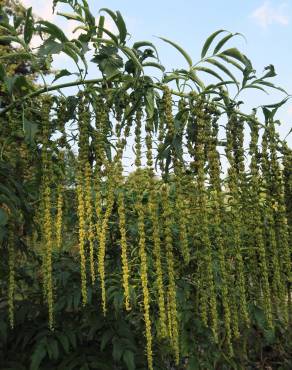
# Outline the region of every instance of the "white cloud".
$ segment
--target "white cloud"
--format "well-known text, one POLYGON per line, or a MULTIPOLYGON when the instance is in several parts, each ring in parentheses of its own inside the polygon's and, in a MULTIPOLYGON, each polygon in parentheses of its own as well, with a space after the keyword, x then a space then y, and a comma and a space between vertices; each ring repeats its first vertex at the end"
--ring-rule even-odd
POLYGON ((266 1, 265 3, 256 9, 252 12, 251 17, 255 20, 257 24, 263 28, 267 28, 269 25, 274 24, 279 24, 283 26, 287 26, 288 25, 290 21, 289 17, 285 12, 286 4, 282 3, 276 6, 272 6, 271 2, 270 1, 266 1))

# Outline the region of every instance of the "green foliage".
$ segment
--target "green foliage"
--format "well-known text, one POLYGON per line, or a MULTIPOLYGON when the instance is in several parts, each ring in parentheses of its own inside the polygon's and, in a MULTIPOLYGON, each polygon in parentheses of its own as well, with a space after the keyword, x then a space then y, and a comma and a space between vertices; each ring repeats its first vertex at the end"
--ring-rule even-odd
POLYGON ((144 370, 153 366, 155 370, 236 369, 272 368, 284 370, 291 368, 291 263, 289 239, 291 235, 291 151, 277 133, 276 112, 289 100, 286 91, 270 82, 276 75, 274 66, 269 64, 259 78, 248 57, 235 47, 225 46, 240 34, 219 30, 206 38, 198 63, 178 44, 164 37, 159 38, 181 54, 187 64, 186 68, 167 71, 160 60, 156 46, 148 41, 129 42, 127 26, 120 12, 104 8, 97 23, 85 0, 54 0, 54 9, 62 2, 71 10, 57 15, 78 23, 79 36, 71 39, 54 23, 34 17, 33 10, 0 2, 0 288, 0 368, 8 370, 25 369, 36 370, 63 369, 144 370), (264 122, 260 122, 255 108, 249 115, 240 111, 239 93, 250 88, 266 91, 272 87, 286 95, 279 103, 261 106, 264 122), (62 69, 53 73, 50 69, 55 54, 62 52, 75 63, 75 70, 62 69), (131 135, 135 135, 133 170, 126 174, 124 166, 131 135), (90 61, 99 75, 94 80, 86 79, 90 61), (105 28, 105 17, 110 17, 117 29, 116 34, 105 28), (36 49, 31 48, 32 37, 38 34, 42 36, 42 44, 36 49), (78 95, 65 96, 63 87, 79 87, 78 95), (130 307, 125 308, 125 284, 127 285, 130 307), (45 84, 47 73, 54 76, 52 86, 45 84), (162 74, 160 80, 147 73, 155 70, 162 74), (40 76, 45 83, 38 88, 34 82, 40 76), (77 79, 61 84, 61 79, 70 76, 77 79), (201 75, 213 79, 207 86, 201 75), (162 335, 160 318, 166 316, 162 335), (10 328, 7 323, 13 315, 14 327, 10 328), (227 158, 222 161, 222 146, 227 158), (223 162, 228 171, 222 173, 223 162))

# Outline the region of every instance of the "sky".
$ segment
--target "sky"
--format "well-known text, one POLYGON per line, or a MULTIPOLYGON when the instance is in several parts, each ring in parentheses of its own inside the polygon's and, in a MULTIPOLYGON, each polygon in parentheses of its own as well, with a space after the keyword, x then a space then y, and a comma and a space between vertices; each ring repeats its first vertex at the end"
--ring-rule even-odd
MULTIPOLYGON (((160 59, 169 71, 175 68, 184 68, 188 66, 180 54, 169 45, 158 39, 157 36, 162 36, 176 42, 184 48, 195 61, 199 60, 202 46, 207 37, 215 31, 219 29, 242 33, 244 37, 238 37, 229 42, 229 47, 236 47, 250 58, 259 76, 263 73, 264 67, 270 64, 275 66, 277 77, 273 79, 274 83, 284 88, 290 95, 292 92, 292 0, 269 0, 223 0, 219 1, 211 0, 198 1, 188 0, 155 0, 140 1, 128 0, 108 0, 104 1, 88 0, 89 6, 93 15, 98 19, 100 8, 106 7, 121 12, 126 22, 128 31, 131 35, 129 43, 141 40, 147 40, 153 42, 158 48, 160 59)), ((22 3, 27 7, 32 6, 33 12, 43 18, 57 23, 70 36, 74 28, 73 24, 56 15, 52 15, 52 0, 23 0, 22 3)), ((271 104, 279 101, 285 96, 275 90, 269 90, 269 95, 259 91, 250 89, 242 95, 241 99, 246 102, 244 109, 247 113, 252 107, 264 104, 271 104)), ((279 130, 282 138, 286 136, 292 126, 292 98, 286 105, 279 110, 278 118, 283 122, 279 130)), ((67 68, 64 56, 58 55, 54 67, 58 69, 67 68)), ((63 11, 69 11, 61 3, 56 10, 63 11)), ((95 70, 91 68, 89 78, 95 78, 95 70)), ((106 24, 108 28, 113 29, 111 22, 107 19, 106 24)), ((292 134, 287 138, 290 145, 292 145, 292 134)))

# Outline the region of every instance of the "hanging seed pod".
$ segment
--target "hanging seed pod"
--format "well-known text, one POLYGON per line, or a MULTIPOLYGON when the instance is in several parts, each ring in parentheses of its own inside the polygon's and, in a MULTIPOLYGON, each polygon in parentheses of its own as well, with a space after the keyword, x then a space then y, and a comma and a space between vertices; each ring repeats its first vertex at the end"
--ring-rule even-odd
POLYGON ((213 116, 212 121, 207 120, 206 125, 206 135, 209 139, 207 143, 207 156, 209 168, 210 184, 210 201, 212 213, 211 214, 210 221, 213 226, 213 233, 214 243, 218 251, 219 264, 220 268, 222 305, 224 313, 224 326, 226 335, 226 339, 229 355, 233 355, 232 339, 231 322, 230 301, 228 285, 228 272, 230 267, 226 265, 230 262, 227 258, 226 247, 224 241, 222 229, 223 224, 224 200, 221 187, 221 182, 220 173, 221 169, 220 156, 217 150, 218 140, 218 133, 219 127, 218 120, 220 116, 220 112, 213 107, 209 107, 210 112, 213 116))
POLYGON ((14 305, 15 283, 15 236, 14 238, 15 233, 14 229, 13 224, 9 224, 8 229, 8 265, 9 269, 8 284, 8 311, 9 323, 12 330, 14 327, 14 305))
POLYGON ((172 224, 173 213, 172 208, 171 202, 169 198, 169 190, 165 184, 161 191, 161 199, 163 210, 164 233, 165 241, 166 258, 167 262, 168 278, 168 288, 169 306, 171 322, 171 328, 170 332, 171 342, 174 352, 176 364, 180 363, 179 362, 180 351, 179 350, 179 333, 178 328, 177 305, 176 288, 175 271, 173 249, 172 224))
MULTIPOLYGON (((261 223, 261 213, 259 201, 260 194, 259 181, 258 154, 258 148, 257 146, 259 134, 258 130, 259 130, 257 122, 255 120, 251 125, 251 136, 250 149, 249 153, 251 158, 250 169, 251 176, 250 181, 250 190, 249 194, 250 198, 250 205, 251 209, 249 213, 249 219, 252 224, 253 229, 252 232, 252 245, 254 245, 258 255, 260 273, 255 277, 259 279, 262 290, 263 302, 262 302, 268 326, 273 328, 272 315, 271 298, 269 282, 269 278, 265 247, 261 223)), ((254 253, 250 256, 255 259, 254 253)), ((253 263, 251 267, 255 267, 253 263)))

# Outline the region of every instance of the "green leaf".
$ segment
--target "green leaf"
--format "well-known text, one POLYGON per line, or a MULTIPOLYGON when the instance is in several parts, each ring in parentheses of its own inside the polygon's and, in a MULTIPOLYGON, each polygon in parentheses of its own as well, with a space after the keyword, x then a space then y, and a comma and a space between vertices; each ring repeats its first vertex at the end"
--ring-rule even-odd
POLYGON ((153 117, 154 113, 154 93, 153 89, 147 89, 147 91, 145 95, 145 108, 147 116, 147 119, 151 119, 153 117))
POLYGON ((24 42, 19 38, 16 36, 0 36, 0 42, 5 42, 3 43, 7 42, 9 43, 12 42, 18 43, 20 44, 24 47, 26 46, 24 42))
POLYGON ((30 370, 39 370, 41 362, 45 358, 46 354, 46 351, 43 345, 38 345, 36 349, 33 353, 31 357, 31 359, 30 370))
POLYGON ((5 226, 7 224, 8 220, 8 216, 6 212, 3 208, 0 208, 0 226, 5 226))
POLYGON ((61 12, 57 12, 57 16, 58 15, 62 16, 69 20, 73 20, 83 22, 82 16, 81 18, 79 15, 75 14, 61 12))
POLYGON ((26 143, 31 145, 34 144, 34 138, 35 136, 38 131, 38 125, 35 123, 31 122, 25 118, 23 120, 23 129, 25 136, 25 141, 26 143))
POLYGON ((104 46, 100 48, 100 53, 94 56, 94 58, 90 61, 97 63, 102 73, 109 77, 119 72, 119 68, 123 67, 123 61, 121 57, 117 54, 117 48, 112 46, 104 46))
POLYGON ((260 86, 252 84, 248 85, 246 85, 244 86, 245 90, 247 88, 251 88, 260 90, 266 93, 267 95, 268 93, 265 89, 260 86))
POLYGON ((217 78, 221 81, 223 81, 222 77, 214 71, 208 68, 202 67, 196 67, 195 69, 198 71, 200 71, 208 73, 217 78))
POLYGON ((72 50, 72 47, 66 43, 66 44, 63 45, 63 52, 73 59, 76 64, 78 63, 78 56, 76 52, 77 51, 72 50))
POLYGON ((42 21, 38 21, 37 23, 45 27, 41 27, 41 30, 49 34, 51 37, 56 38, 62 42, 66 42, 70 41, 68 39, 62 30, 57 26, 49 21, 41 20, 42 21))
POLYGON ((117 18, 117 17, 116 13, 111 10, 107 8, 102 8, 98 11, 100 12, 104 11, 105 12, 110 15, 110 16, 116 24, 117 18))
POLYGON ((162 40, 167 43, 168 43, 178 50, 184 57, 187 62, 190 68, 191 66, 192 68, 193 63, 191 58, 185 50, 177 44, 172 41, 162 37, 160 37, 158 38, 162 40))
POLYGON ((244 72, 244 68, 238 63, 232 59, 224 55, 221 54, 217 55, 217 56, 226 62, 230 63, 231 64, 237 68, 242 72, 244 72))
POLYGON ((134 370, 136 369, 134 357, 134 353, 133 352, 129 350, 125 350, 123 354, 123 360, 126 365, 128 370, 134 370))
POLYGON ((73 74, 66 69, 62 69, 62 70, 58 72, 55 76, 54 81, 53 79, 52 83, 54 82, 60 78, 66 76, 72 75, 73 74))
POLYGON ((61 343, 64 350, 66 354, 69 353, 70 348, 70 344, 68 339, 66 335, 62 333, 58 333, 56 334, 59 341, 61 343))
POLYGON ((104 350, 107 344, 111 339, 113 336, 113 332, 110 328, 109 330, 105 331, 102 336, 101 340, 100 349, 102 351, 104 350))
POLYGON ((220 69, 232 79, 236 84, 238 87, 238 82, 232 73, 221 63, 214 59, 206 59, 206 63, 207 62, 214 65, 215 66, 220 69))
POLYGON ((159 69, 163 72, 165 72, 165 67, 158 63, 152 62, 145 62, 141 65, 144 67, 154 67, 159 69))
POLYGON ((123 348, 122 343, 118 338, 114 338, 113 343, 113 349, 112 354, 114 361, 115 361, 119 362, 122 356, 123 352, 123 348))
POLYGON ((274 77, 278 75, 276 74, 274 66, 271 63, 270 65, 265 67, 264 70, 265 70, 269 71, 262 77, 260 78, 263 79, 274 77))
POLYGON ((120 12, 118 11, 116 12, 117 16, 116 22, 119 32, 119 34, 120 42, 124 44, 126 39, 127 34, 127 30, 126 25, 122 16, 120 12))
POLYGON ((227 42, 232 38, 235 36, 240 35, 242 34, 239 33, 233 33, 235 34, 230 33, 230 34, 226 36, 222 39, 219 42, 214 49, 213 55, 214 54, 218 53, 218 52, 225 44, 227 42))
POLYGON ((245 65, 250 65, 251 67, 251 63, 248 58, 244 55, 236 48, 229 48, 231 49, 227 49, 221 53, 219 54, 221 55, 228 56, 233 58, 236 59, 241 62, 245 65))
POLYGON ((158 52, 154 44, 150 42, 146 41, 138 41, 140 42, 135 42, 133 45, 133 49, 138 49, 142 47, 150 47, 154 49, 156 53, 157 59, 158 57, 158 52))
POLYGON ((50 359, 52 359, 57 360, 59 356, 59 351, 58 344, 57 340, 52 338, 48 338, 47 343, 47 349, 50 359))
MULTIPOLYGON (((258 84, 264 85, 278 90, 286 94, 288 94, 286 90, 278 86, 276 86, 272 83, 267 81, 258 81, 258 84)), ((254 82, 256 82, 255 80, 254 82)))
POLYGON ((223 32, 226 32, 226 30, 219 30, 215 32, 208 37, 203 46, 201 54, 201 58, 203 59, 207 53, 208 50, 211 44, 217 35, 223 32))
POLYGON ((31 6, 27 11, 26 14, 24 29, 24 40, 26 44, 29 44, 30 40, 31 41, 34 29, 33 25, 32 8, 31 6))
POLYGON ((136 67, 142 71, 143 71, 143 67, 142 65, 133 51, 129 48, 125 46, 120 46, 121 51, 131 60, 132 60, 136 67))
POLYGON ((99 28, 99 25, 98 28, 98 32, 102 32, 106 34, 114 41, 117 46, 119 43, 117 36, 115 35, 114 34, 103 27, 99 28))
POLYGON ((38 53, 41 56, 46 56, 54 54, 59 54, 63 49, 63 44, 61 43, 59 43, 51 39, 47 39, 40 47, 38 53))
POLYGON ((98 29, 97 36, 98 38, 102 38, 103 36, 103 32, 105 20, 105 17, 104 16, 100 16, 99 18, 98 29))

